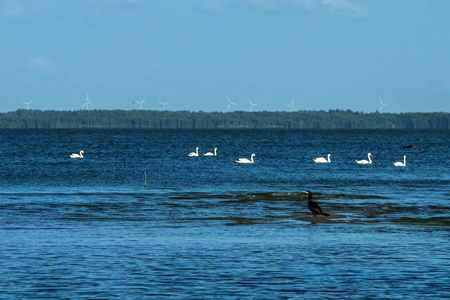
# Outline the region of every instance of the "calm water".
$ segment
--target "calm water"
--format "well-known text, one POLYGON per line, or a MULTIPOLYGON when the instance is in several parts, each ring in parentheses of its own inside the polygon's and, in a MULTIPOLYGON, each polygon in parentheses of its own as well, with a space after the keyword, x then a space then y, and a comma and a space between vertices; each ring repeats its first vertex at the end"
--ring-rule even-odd
POLYGON ((75 299, 212 298, 256 299, 281 298, 357 298, 414 299, 450 297, 450 131, 277 131, 221 130, 217 131, 77 130, 1 130, 0 137, 2 155, 0 173, 0 299, 75 299), (313 218, 307 207, 305 190, 311 190, 324 211, 332 215, 328 218, 321 216, 313 218), (218 148, 217 157, 187 157, 197 146, 202 154, 218 148), (315 164, 311 159, 331 153, 331 164, 315 164), (256 153, 255 164, 236 164, 235 160, 242 157, 249 158, 252 153, 256 153), (354 159, 367 159, 367 152, 373 153, 373 165, 357 165, 354 159), (68 154, 85 150, 85 159, 70 159, 68 154), (403 159, 407 155, 405 168, 392 167, 392 163, 403 159))

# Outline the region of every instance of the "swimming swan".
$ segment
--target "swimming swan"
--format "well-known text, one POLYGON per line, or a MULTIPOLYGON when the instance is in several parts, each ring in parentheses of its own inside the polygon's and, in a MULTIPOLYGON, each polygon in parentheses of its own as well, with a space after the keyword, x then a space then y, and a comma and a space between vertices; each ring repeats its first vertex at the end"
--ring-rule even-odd
POLYGON ((214 148, 214 153, 210 152, 205 153, 202 155, 207 156, 217 156, 217 148, 214 148))
POLYGON ((235 161, 238 163, 254 163, 254 159, 252 158, 256 155, 254 154, 251 155, 251 160, 250 160, 246 158, 240 158, 237 160, 235 161))
POLYGON ((82 150, 81 149, 80 154, 75 153, 71 154, 70 153, 70 158, 83 158, 84 151, 82 150))
POLYGON ((198 149, 200 148, 196 147, 196 152, 192 152, 188 154, 188 155, 192 157, 193 156, 198 156, 198 149))
POLYGON ((313 159, 315 163, 331 163, 330 156, 332 155, 330 154, 329 153, 326 160, 324 157, 321 157, 313 159))
POLYGON ((399 167, 405 167, 406 165, 406 155, 404 155, 403 162, 394 162, 393 165, 399 167))
POLYGON ((368 153, 368 160, 356 160, 355 159, 356 163, 361 164, 372 164, 372 162, 371 158, 372 154, 370 153, 368 153))

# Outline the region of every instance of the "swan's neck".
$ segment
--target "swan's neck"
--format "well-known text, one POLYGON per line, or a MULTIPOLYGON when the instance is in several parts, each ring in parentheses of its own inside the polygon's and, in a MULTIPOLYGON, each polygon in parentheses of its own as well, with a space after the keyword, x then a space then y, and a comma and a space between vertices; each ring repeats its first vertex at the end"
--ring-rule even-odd
POLYGON ((215 148, 214 151, 214 155, 217 155, 217 148, 215 148))
POLYGON ((251 155, 251 162, 254 163, 254 158, 253 160, 254 156, 255 155, 251 155))
POLYGON ((369 156, 368 154, 368 159, 370 163, 372 163, 371 158, 370 154, 369 156))
POLYGON ((328 162, 332 162, 330 160, 330 154, 328 154, 327 158, 328 162))

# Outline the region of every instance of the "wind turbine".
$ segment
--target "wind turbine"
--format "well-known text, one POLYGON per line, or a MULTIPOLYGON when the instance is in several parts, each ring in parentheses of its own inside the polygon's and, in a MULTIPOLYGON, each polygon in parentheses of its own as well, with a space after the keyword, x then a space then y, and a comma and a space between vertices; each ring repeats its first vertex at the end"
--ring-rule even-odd
POLYGON ((86 110, 89 110, 89 105, 93 106, 93 104, 89 101, 88 92, 87 94, 87 98, 86 102, 81 106, 84 107, 86 106, 86 110))
POLYGON ((134 100, 136 101, 134 102, 139 104, 139 110, 142 110, 142 106, 143 102, 147 99, 145 98, 144 98, 140 101, 134 100))
POLYGON ((250 104, 250 112, 252 112, 253 106, 259 105, 257 104, 252 103, 250 99, 248 99, 250 104))
POLYGON ((378 113, 382 113, 383 111, 383 107, 389 107, 382 102, 382 98, 380 97, 379 97, 380 103, 380 107, 378 111, 380 112, 378 113))
POLYGON ((27 105, 27 110, 29 110, 29 108, 30 104, 34 101, 32 100, 29 102, 22 101, 23 103, 27 105))
POLYGON ((228 96, 229 95, 226 96, 228 101, 227 110, 229 113, 231 110, 231 105, 236 105, 236 103, 231 102, 228 96))
POLYGON ((291 111, 295 111, 294 100, 295 102, 295 97, 294 97, 291 103, 292 104, 285 105, 289 107, 290 107, 290 111, 293 112, 291 111))
POLYGON ((158 100, 158 101, 162 107, 164 109, 162 109, 164 112, 165 108, 165 104, 166 106, 169 102, 170 101, 163 103, 162 102, 158 100))

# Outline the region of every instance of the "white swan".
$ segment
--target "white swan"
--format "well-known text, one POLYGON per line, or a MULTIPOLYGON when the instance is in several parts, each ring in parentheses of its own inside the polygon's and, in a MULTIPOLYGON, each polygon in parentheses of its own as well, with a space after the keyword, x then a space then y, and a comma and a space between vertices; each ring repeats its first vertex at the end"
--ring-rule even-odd
POLYGON ((189 156, 198 156, 198 151, 199 147, 196 147, 196 152, 193 152, 189 153, 189 156))
POLYGON ((75 153, 71 154, 70 153, 70 158, 83 158, 84 151, 82 150, 81 149, 80 154, 75 153))
POLYGON ((207 156, 217 156, 217 148, 214 148, 214 153, 210 152, 205 153, 202 155, 207 156))
POLYGON ((356 163, 361 164, 372 164, 372 162, 371 158, 372 154, 370 153, 368 153, 368 160, 356 160, 355 159, 356 163))
POLYGON ((324 157, 320 157, 313 159, 315 163, 331 163, 330 156, 332 155, 330 154, 329 153, 326 160, 324 157))
POLYGON ((246 158, 240 158, 237 160, 235 161, 238 163, 254 163, 254 159, 253 159, 255 155, 256 154, 252 154, 251 156, 251 160, 250 160, 246 158))
POLYGON ((405 167, 406 165, 406 155, 404 155, 403 160, 403 162, 394 162, 393 165, 399 167, 405 167))

